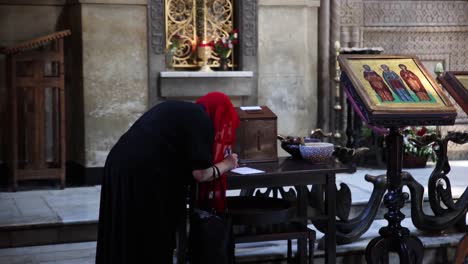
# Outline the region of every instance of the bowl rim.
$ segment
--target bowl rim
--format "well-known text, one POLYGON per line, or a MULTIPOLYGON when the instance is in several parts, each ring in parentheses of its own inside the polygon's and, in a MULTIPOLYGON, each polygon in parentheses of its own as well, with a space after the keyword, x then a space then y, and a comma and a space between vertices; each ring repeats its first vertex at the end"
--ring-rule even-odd
POLYGON ((305 143, 302 145, 301 143, 300 147, 329 147, 333 146, 334 148, 334 144, 327 142, 307 142, 309 143, 305 143))

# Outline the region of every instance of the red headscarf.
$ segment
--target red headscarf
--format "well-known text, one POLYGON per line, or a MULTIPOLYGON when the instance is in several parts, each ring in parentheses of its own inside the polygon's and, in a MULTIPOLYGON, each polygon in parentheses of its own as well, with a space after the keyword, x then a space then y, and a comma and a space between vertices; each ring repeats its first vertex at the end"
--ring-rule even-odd
MULTIPOLYGON (((224 93, 218 92, 211 92, 197 100, 196 103, 203 105, 206 111, 213 122, 215 134, 213 149, 213 155, 214 163, 218 163, 224 159, 226 155, 226 149, 230 149, 234 146, 236 137, 236 129, 240 126, 239 118, 229 98, 224 93)), ((225 175, 221 175, 221 186, 217 183, 215 187, 216 192, 215 199, 215 207, 218 212, 223 212, 225 207, 225 192, 221 193, 221 190, 226 190, 226 180, 225 175)), ((210 182, 199 184, 199 201, 201 206, 214 206, 207 204, 208 191, 212 189, 212 183, 210 182)))

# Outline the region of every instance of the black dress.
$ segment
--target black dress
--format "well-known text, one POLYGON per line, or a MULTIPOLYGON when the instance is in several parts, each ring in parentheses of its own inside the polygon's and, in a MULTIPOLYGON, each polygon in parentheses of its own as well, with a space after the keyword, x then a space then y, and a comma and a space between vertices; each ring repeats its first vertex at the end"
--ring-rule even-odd
POLYGON ((102 185, 96 258, 96 264, 143 263, 147 264, 160 263, 172 263, 173 250, 175 246, 175 229, 184 214, 187 185, 193 182, 192 170, 212 167, 212 148, 214 136, 214 130, 212 122, 202 106, 188 102, 171 101, 159 104, 148 111, 120 138, 107 157, 102 185))

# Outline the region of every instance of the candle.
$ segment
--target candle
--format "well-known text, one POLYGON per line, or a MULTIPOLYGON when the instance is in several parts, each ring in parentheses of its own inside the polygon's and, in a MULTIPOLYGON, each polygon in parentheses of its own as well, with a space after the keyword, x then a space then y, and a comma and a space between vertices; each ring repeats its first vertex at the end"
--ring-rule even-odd
POLYGON ((201 44, 198 46, 203 47, 209 46, 209 43, 204 40, 203 40, 201 44))
POLYGON ((440 63, 438 63, 435 65, 435 69, 434 72, 438 75, 442 73, 443 73, 444 69, 443 71, 443 67, 442 63, 438 62, 440 63))
POLYGON ((206 5, 206 0, 203 1, 204 11, 204 40, 208 39, 207 38, 207 28, 206 13, 207 12, 206 5))

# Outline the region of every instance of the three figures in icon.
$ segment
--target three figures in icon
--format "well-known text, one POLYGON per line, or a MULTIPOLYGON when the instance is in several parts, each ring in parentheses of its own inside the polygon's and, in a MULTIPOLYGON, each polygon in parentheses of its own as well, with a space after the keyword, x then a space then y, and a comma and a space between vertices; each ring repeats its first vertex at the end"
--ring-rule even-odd
POLYGON ((399 100, 402 102, 416 102, 416 101, 405 86, 404 82, 416 96, 419 101, 431 101, 431 98, 417 75, 407 69, 406 65, 402 64, 398 65, 401 70, 399 75, 385 64, 381 65, 383 79, 376 71, 371 69, 369 65, 365 64, 363 66, 364 69, 363 76, 367 80, 382 102, 392 102, 396 100, 394 95, 398 96, 399 100))

